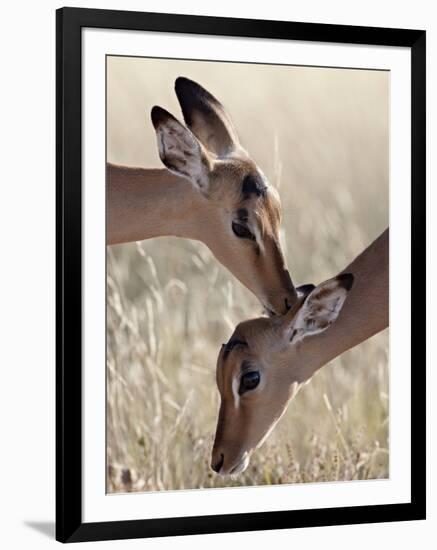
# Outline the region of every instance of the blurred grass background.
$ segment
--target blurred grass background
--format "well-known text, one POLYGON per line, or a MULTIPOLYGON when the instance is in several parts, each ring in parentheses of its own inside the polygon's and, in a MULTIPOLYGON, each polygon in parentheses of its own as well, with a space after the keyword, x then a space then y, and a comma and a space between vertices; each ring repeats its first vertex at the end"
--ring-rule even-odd
MULTIPOLYGON (((107 315, 107 492, 166 490, 245 485, 380 478, 389 476, 388 435, 388 331, 383 332, 326 365, 299 393, 265 444, 255 453, 247 471, 234 479, 218 477, 208 468, 219 400, 215 382, 215 365, 220 343, 227 341, 237 323, 262 313, 257 300, 216 261, 205 245, 181 239, 161 238, 107 248, 107 315)), ((110 57, 108 61, 107 112, 107 148, 109 162, 148 167, 161 167, 149 111, 155 103, 182 118, 173 88, 176 77, 182 75, 198 81, 221 101, 231 115, 242 143, 280 193, 283 209, 282 243, 294 283, 318 283, 336 274, 388 226, 389 137, 388 130, 389 76, 388 72, 110 57)))

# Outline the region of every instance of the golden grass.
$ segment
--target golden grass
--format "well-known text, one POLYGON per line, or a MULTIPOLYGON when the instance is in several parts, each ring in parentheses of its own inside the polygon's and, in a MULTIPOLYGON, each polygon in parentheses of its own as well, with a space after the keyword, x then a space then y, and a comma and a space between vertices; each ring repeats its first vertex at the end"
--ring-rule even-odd
MULTIPOLYGON (((255 453, 247 471, 234 479, 217 476, 208 468, 219 400, 215 382, 215 362, 220 344, 228 339, 237 322, 261 314, 257 301, 213 257, 203 244, 170 237, 108 248, 107 361, 107 424, 108 492, 145 491, 379 478, 389 476, 388 436, 388 330, 330 362, 302 389, 264 446, 255 453)), ((337 273, 388 226, 388 74, 381 72, 226 64, 111 58, 108 63, 108 160, 131 165, 160 166, 153 131, 147 112, 157 103, 179 116, 180 111, 171 86, 179 74, 197 80, 221 99, 231 114, 243 143, 280 193, 284 212, 282 239, 289 267, 296 284, 317 283, 337 273)))

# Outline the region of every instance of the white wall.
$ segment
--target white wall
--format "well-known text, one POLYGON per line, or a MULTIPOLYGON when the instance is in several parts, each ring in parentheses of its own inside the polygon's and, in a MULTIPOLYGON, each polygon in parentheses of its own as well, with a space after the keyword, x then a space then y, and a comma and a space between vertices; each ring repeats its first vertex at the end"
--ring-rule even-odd
MULTIPOLYGON (((22 1, 2 5, 0 110, 0 125, 2 140, 1 170, 0 231, 2 259, 0 265, 0 326, 1 330, 0 427, 0 540, 3 548, 46 548, 55 544, 53 538, 41 532, 51 532, 54 518, 54 195, 55 129, 55 8, 63 4, 50 0, 43 2, 22 1)), ((437 87, 436 77, 437 23, 431 12, 433 3, 425 0, 403 3, 392 0, 368 0, 361 2, 346 0, 287 2, 280 0, 245 2, 222 0, 215 5, 199 0, 126 1, 84 2, 76 0, 74 6, 191 13, 198 14, 379 26, 426 28, 428 32, 428 125, 429 129, 428 152, 436 149, 435 124, 437 87)), ((435 498, 430 498, 428 522, 338 527, 155 540, 147 543, 149 548, 177 547, 182 548, 221 548, 225 545, 251 544, 257 546, 311 548, 328 543, 328 547, 366 549, 371 545, 383 548, 385 544, 396 545, 397 549, 410 548, 421 540, 437 535, 435 498)), ((436 460, 435 431, 437 408, 434 399, 429 408, 429 426, 434 425, 434 439, 430 444, 429 464, 436 460)), ((104 547, 140 547, 144 541, 100 543, 104 547)), ((429 155, 428 180, 437 182, 435 155, 429 155)), ((436 280, 437 264, 434 245, 434 256, 430 264, 429 280, 436 280)), ((430 297, 429 320, 437 320, 430 308, 437 309, 436 292, 430 297)), ((429 370, 429 393, 437 391, 435 374, 429 370)), ((430 219, 436 196, 435 184, 428 197, 430 219)), ((435 217, 429 224, 429 242, 437 229, 435 217)), ((432 351, 435 365, 437 360, 435 338, 432 351)), ((429 487, 436 477, 430 472, 429 487)), ((431 543, 420 544, 429 549, 431 543)))

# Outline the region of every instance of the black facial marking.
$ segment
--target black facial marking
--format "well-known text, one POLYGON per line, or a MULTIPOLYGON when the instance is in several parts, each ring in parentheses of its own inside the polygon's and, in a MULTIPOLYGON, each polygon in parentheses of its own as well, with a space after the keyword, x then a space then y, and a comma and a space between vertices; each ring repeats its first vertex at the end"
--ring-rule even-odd
POLYGON ((254 194, 259 197, 260 196, 265 196, 267 191, 267 187, 261 177, 257 175, 253 175, 249 174, 244 178, 242 186, 242 192, 244 199, 250 198, 250 195, 254 194))
POLYGON ((237 339, 231 339, 225 346, 225 348, 223 358, 226 359, 229 354, 235 346, 247 346, 247 342, 237 339))

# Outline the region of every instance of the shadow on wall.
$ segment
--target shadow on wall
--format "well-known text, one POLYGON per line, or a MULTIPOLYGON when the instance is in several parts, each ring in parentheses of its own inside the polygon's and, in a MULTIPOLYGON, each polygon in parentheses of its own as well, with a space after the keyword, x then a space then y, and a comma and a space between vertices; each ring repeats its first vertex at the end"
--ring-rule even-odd
POLYGON ((52 522, 25 521, 24 525, 50 538, 55 538, 55 524, 56 523, 52 522))

